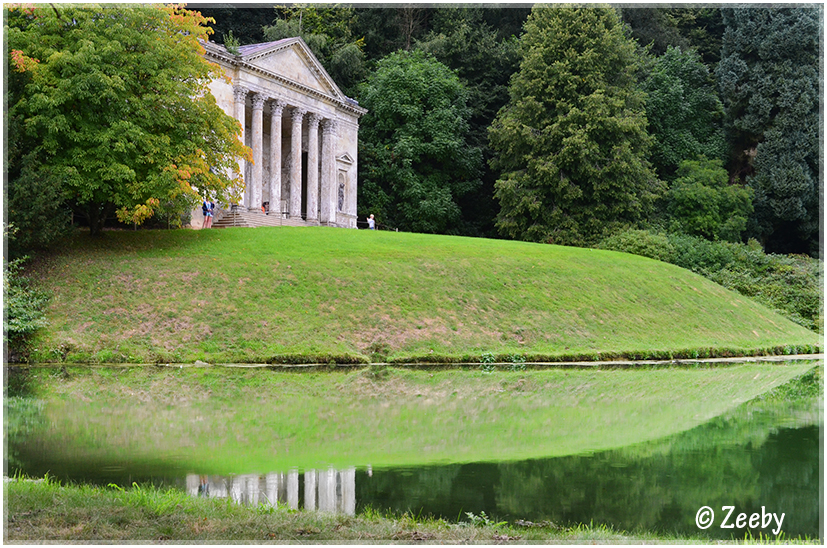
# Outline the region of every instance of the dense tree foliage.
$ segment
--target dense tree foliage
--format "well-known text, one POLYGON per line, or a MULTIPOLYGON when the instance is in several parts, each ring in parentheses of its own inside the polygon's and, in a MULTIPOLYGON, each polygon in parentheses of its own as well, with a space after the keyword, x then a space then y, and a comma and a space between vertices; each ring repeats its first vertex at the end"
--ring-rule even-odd
POLYGON ((679 232, 704 237, 711 240, 723 240, 738 242, 746 226, 748 217, 753 212, 752 199, 752 189, 729 184, 729 177, 720 160, 710 160, 702 157, 698 160, 686 160, 681 163, 677 172, 677 178, 672 184, 667 195, 668 210, 670 218, 677 227, 679 232))
POLYGON ((698 54, 691 50, 685 52, 670 46, 664 54, 657 58, 649 75, 642 87, 647 94, 646 109, 650 133, 653 139, 651 160, 661 178, 672 179, 681 161, 696 159, 700 156, 723 159, 727 156, 723 132, 723 108, 716 91, 714 81, 707 67, 702 63, 698 54))
POLYGON ((678 47, 684 50, 691 48, 699 54, 706 65, 713 67, 720 59, 721 44, 724 28, 720 7, 651 7, 625 7, 617 8, 623 21, 630 29, 632 38, 636 39, 641 47, 647 48, 650 53, 656 56, 666 53, 669 47, 678 47))
POLYGON ((400 51, 382 59, 360 91, 361 104, 370 110, 361 121, 360 137, 359 216, 374 213, 380 222, 402 230, 438 233, 456 233, 461 219, 461 212, 456 200, 479 186, 481 155, 479 149, 469 146, 467 141, 469 109, 466 104, 467 93, 456 74, 432 57, 420 52, 400 51))
POLYGON ((761 240, 769 251, 818 252, 819 213, 822 191, 819 173, 820 143, 819 139, 821 95, 821 62, 820 44, 822 8, 722 8, 726 31, 723 38, 722 58, 716 72, 727 117, 732 151, 732 172, 755 190, 755 212, 751 220, 750 233, 761 240))
MULTIPOLYGON (((71 212, 64 202, 62 180, 43 164, 49 157, 39 148, 32 149, 29 142, 23 138, 23 115, 7 113, 6 122, 7 131, 5 173, 7 180, 5 199, 6 222, 10 229, 6 239, 9 256, 13 258, 23 256, 31 250, 44 248, 66 233, 71 219, 71 212)), ((19 96, 23 87, 22 82, 29 78, 13 76, 7 79, 9 83, 6 92, 6 109, 11 97, 19 96)), ((6 75, 12 74, 7 66, 6 75)))
POLYGON ((661 7, 621 7, 618 11, 624 24, 628 25, 631 31, 631 36, 642 46, 647 48, 655 55, 661 55, 666 52, 668 47, 677 47, 686 48, 689 44, 687 39, 681 35, 676 23, 672 9, 661 7))
MULTIPOLYGON (((504 34, 486 22, 486 13, 492 9, 476 8, 442 8, 436 11, 431 19, 431 31, 415 44, 415 48, 433 54, 436 59, 456 71, 468 92, 468 105, 470 109, 468 141, 474 147, 481 149, 486 163, 491 159, 492 153, 488 144, 487 131, 500 108, 508 102, 508 84, 511 76, 520 65, 517 36, 504 34)), ((493 196, 496 174, 490 169, 485 169, 482 178, 482 185, 479 191, 467 194, 459 200, 465 222, 463 234, 495 236, 494 221, 498 209, 493 196)))
POLYGON ((674 7, 668 9, 669 14, 680 33, 687 41, 689 46, 695 50, 701 57, 704 63, 712 69, 720 60, 722 37, 725 29, 720 7, 674 7))
POLYGON ((592 241, 604 233, 645 219, 662 188, 647 160, 649 143, 642 94, 637 87, 635 46, 626 36, 614 10, 607 8, 535 8, 528 19, 521 41, 522 62, 511 83, 511 101, 499 114, 490 131, 491 144, 498 153, 493 164, 502 171, 502 177, 497 181, 496 196, 501 206, 497 225, 502 233, 512 238, 578 245, 592 241))
POLYGON ((226 45, 230 33, 243 45, 263 42, 265 38, 263 28, 273 24, 277 16, 272 7, 246 7, 242 9, 235 7, 223 7, 219 4, 200 5, 196 8, 204 17, 211 18, 214 22, 211 26, 214 32, 213 40, 226 45))
POLYGON ((377 8, 367 7, 356 7, 356 33, 365 38, 366 54, 370 59, 377 60, 393 52, 400 50, 410 50, 415 40, 419 38, 427 32, 429 19, 435 10, 413 4, 409 5, 377 8))
MULTIPOLYGON (((202 57, 203 49, 198 40, 206 37, 205 19, 198 14, 175 7, 129 7, 49 6, 13 10, 6 18, 7 52, 12 61, 7 109, 16 131, 10 138, 10 148, 17 151, 9 168, 9 193, 13 204, 22 206, 20 195, 45 184, 59 190, 61 196, 55 203, 73 203, 88 219, 93 234, 100 231, 108 214, 116 212, 120 221, 138 224, 150 217, 161 203, 185 194, 194 202, 208 192, 215 198, 233 195, 238 182, 226 176, 246 151, 238 139, 239 123, 219 109, 207 85, 217 70, 202 57)), ((8 218, 13 223, 26 223, 28 216, 19 209, 11 209, 8 218)))

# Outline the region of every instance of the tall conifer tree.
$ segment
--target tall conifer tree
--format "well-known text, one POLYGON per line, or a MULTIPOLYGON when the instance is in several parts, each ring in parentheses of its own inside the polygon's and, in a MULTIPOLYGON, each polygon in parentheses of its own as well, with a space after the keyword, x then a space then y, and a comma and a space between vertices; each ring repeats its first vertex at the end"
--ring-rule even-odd
POLYGON ((592 242, 608 232, 646 218, 662 188, 646 158, 650 141, 644 107, 644 97, 637 87, 635 74, 637 63, 634 43, 626 36, 615 11, 609 8, 555 8, 534 8, 527 22, 521 41, 523 61, 510 86, 511 102, 501 110, 490 131, 491 143, 497 154, 492 164, 503 173, 496 185, 496 195, 501 207, 497 225, 501 233, 512 238, 577 245, 592 242))
POLYGON ((767 252, 818 252, 819 207, 822 190, 819 176, 820 82, 820 47, 822 8, 790 8, 726 8, 722 10, 726 29, 723 39, 722 59, 716 70, 730 131, 733 177, 744 180, 755 190, 754 211, 749 231, 764 242, 767 252))

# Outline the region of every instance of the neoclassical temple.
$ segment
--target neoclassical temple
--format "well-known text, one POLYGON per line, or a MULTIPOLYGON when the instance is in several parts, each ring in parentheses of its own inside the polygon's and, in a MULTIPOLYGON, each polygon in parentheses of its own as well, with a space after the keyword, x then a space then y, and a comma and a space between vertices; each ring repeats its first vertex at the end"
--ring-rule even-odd
POLYGON ((240 161, 238 170, 244 175, 245 191, 240 207, 252 212, 293 219, 302 219, 311 224, 356 228, 357 190, 357 147, 359 118, 368 111, 342 93, 300 37, 265 43, 240 46, 237 55, 229 52, 224 46, 210 42, 204 44, 206 60, 220 65, 227 77, 214 80, 209 87, 223 111, 242 122, 243 142, 252 149, 253 162, 240 161))

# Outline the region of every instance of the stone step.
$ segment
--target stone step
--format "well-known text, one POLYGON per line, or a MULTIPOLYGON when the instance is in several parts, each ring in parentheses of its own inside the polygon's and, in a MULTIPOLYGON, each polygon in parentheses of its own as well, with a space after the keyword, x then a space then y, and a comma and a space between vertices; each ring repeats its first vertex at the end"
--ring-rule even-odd
POLYGON ((213 224, 213 228, 246 227, 285 226, 318 226, 318 223, 309 222, 299 219, 284 218, 282 215, 267 215, 263 213, 244 211, 235 211, 231 212, 226 212, 222 215, 213 224))

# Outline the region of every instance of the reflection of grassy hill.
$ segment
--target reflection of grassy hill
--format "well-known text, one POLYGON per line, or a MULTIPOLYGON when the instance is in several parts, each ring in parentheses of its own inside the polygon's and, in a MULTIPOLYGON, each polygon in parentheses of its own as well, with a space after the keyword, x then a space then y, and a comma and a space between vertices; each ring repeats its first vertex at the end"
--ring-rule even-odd
MULTIPOLYGON (((222 474, 277 471, 333 465, 413 466, 431 463, 505 461, 567 455, 617 448, 682 432, 710 420, 814 368, 813 362, 782 364, 757 364, 704 368, 632 370, 557 370, 512 372, 391 370, 375 375, 370 370, 297 374, 245 368, 70 368, 62 375, 47 369, 31 369, 34 396, 46 401, 40 420, 29 446, 34 454, 102 469, 114 463, 158 463, 161 467, 175 465, 222 474)), ((60 466, 52 464, 48 471, 57 474, 60 466)), ((15 454, 27 452, 18 446, 15 454)))
POLYGON ((475 360, 483 353, 545 357, 622 354, 659 357, 682 350, 684 356, 717 348, 746 353, 782 346, 817 345, 821 338, 763 307, 683 269, 644 258, 614 252, 495 240, 382 232, 284 227, 201 231, 150 231, 109 233, 99 243, 80 237, 40 269, 44 285, 55 294, 48 314, 49 326, 37 343, 41 361, 60 356, 76 361, 171 361, 246 362, 467 357, 475 360))

